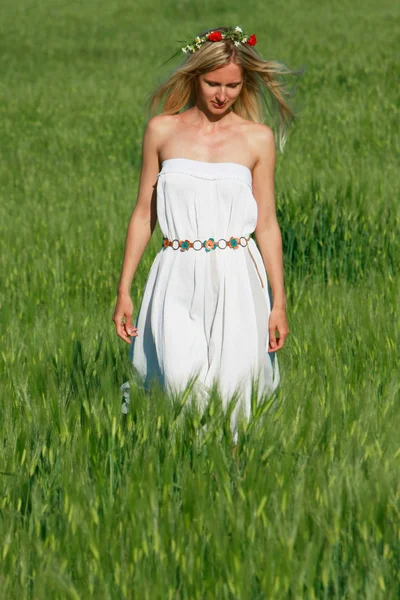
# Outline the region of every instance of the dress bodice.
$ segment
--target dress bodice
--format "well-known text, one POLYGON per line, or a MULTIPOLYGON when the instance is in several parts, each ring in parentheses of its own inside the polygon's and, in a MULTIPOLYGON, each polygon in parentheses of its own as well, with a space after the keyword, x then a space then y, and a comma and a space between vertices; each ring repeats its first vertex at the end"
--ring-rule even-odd
POLYGON ((172 158, 163 161, 157 184, 157 211, 159 224, 164 237, 171 239, 206 239, 211 237, 215 239, 246 236, 254 231, 257 221, 258 207, 252 192, 252 175, 249 168, 239 163, 212 163, 182 158, 172 158))

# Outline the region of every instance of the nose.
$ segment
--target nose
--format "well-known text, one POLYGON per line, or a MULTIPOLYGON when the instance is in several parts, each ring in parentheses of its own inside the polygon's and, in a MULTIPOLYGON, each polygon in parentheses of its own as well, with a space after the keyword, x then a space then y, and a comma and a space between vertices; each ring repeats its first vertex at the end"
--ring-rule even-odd
POLYGON ((220 104, 224 103, 226 99, 226 91, 224 88, 220 88, 217 94, 217 99, 220 104))

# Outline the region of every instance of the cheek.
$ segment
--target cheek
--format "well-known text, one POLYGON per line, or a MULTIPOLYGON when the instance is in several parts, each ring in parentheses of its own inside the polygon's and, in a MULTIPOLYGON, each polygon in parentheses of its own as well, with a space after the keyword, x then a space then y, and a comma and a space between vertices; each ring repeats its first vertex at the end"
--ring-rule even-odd
POLYGON ((234 100, 236 98, 237 94, 236 90, 231 90, 228 92, 228 96, 230 100, 234 100))
POLYGON ((235 88, 237 89, 232 89, 231 92, 230 96, 232 99, 236 99, 240 94, 241 90, 241 88, 235 88))
POLYGON ((204 86, 202 87, 201 88, 201 94, 204 98, 208 98, 213 97, 214 93, 214 89, 208 86, 204 86))

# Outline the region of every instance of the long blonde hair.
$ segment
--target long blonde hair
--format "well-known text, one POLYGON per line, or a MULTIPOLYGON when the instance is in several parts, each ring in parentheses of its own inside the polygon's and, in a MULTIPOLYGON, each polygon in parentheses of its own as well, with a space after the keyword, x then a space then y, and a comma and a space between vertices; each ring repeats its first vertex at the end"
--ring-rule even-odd
MULTIPOLYGON (((269 113, 275 123, 277 116, 279 121, 275 139, 282 154, 287 140, 289 125, 296 116, 293 109, 289 104, 289 99, 294 93, 297 83, 290 91, 284 79, 285 75, 301 76, 304 70, 293 71, 280 62, 264 60, 252 46, 240 43, 236 47, 231 39, 227 38, 216 42, 205 42, 192 54, 185 55, 184 61, 174 70, 172 74, 151 93, 147 103, 147 114, 148 118, 157 113, 159 106, 163 105, 162 114, 175 114, 182 110, 190 108, 196 104, 196 90, 195 85, 197 76, 234 62, 243 69, 243 87, 231 110, 241 117, 256 123, 264 123, 265 113, 269 113)), ((224 31, 231 28, 219 27, 198 34, 201 37, 212 31, 224 31)))

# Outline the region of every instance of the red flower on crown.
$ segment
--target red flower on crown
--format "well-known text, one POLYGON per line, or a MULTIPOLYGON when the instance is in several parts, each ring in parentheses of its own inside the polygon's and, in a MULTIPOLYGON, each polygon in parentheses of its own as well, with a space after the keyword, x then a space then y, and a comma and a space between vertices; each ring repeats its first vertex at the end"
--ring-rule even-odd
POLYGON ((252 34, 249 38, 247 42, 247 44, 251 46, 255 46, 257 42, 256 35, 254 34, 252 34))
POLYGON ((208 40, 213 42, 223 40, 221 32, 217 31, 215 32, 211 32, 207 37, 208 40))

